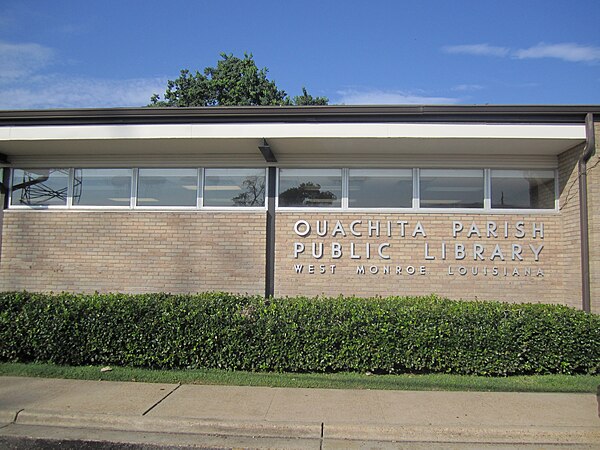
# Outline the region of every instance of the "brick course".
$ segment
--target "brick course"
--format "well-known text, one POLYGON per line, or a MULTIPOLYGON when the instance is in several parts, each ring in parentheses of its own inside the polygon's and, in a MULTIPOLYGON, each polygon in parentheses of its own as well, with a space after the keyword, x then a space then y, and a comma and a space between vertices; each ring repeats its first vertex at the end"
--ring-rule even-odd
POLYGON ((149 212, 113 212, 47 211, 43 212, 10 210, 4 212, 2 256, 0 262, 0 290, 11 290, 98 292, 154 292, 161 291, 177 293, 208 291, 214 290, 258 294, 264 294, 265 248, 265 213, 149 212))

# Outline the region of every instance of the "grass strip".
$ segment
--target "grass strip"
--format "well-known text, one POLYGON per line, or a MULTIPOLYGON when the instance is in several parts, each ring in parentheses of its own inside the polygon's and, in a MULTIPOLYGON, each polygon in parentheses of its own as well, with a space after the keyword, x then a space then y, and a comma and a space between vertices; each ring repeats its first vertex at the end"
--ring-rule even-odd
POLYGON ((354 373, 274 373, 231 371, 214 369, 172 370, 155 370, 127 367, 112 367, 112 371, 100 372, 101 366, 63 366, 47 364, 0 363, 0 375, 90 380, 123 381, 194 384, 311 388, 349 389, 410 390, 527 392, 596 393, 600 383, 600 375, 540 375, 500 377, 436 374, 371 375, 354 373))

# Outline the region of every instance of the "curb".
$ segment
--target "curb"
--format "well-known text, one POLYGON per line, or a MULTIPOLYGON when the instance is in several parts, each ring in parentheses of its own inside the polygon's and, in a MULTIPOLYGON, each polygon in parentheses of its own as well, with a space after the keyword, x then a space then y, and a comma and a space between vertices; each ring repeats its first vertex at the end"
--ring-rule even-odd
POLYGON ((21 411, 14 423, 18 425, 62 427, 67 428, 91 428, 95 429, 140 432, 224 435, 228 436, 314 438, 321 439, 321 423, 308 423, 302 424, 274 422, 225 421, 219 420, 183 418, 162 418, 143 416, 118 416, 98 414, 65 414, 39 410, 21 411))
POLYGON ((166 434, 227 436, 232 437, 302 439, 349 441, 425 442, 449 443, 478 443, 569 444, 595 444, 600 446, 600 427, 554 427, 550 428, 532 427, 525 428, 511 427, 461 427, 386 425, 372 425, 344 423, 305 423, 252 421, 231 421, 185 418, 164 418, 144 416, 120 416, 100 414, 66 414, 42 410, 4 411, 0 411, 0 419, 3 423, 30 426, 40 426, 73 429, 92 429, 96 430, 166 434))
POLYGON ((555 427, 549 428, 534 427, 522 428, 505 426, 491 427, 459 427, 394 425, 386 426, 372 425, 324 424, 324 439, 372 441, 436 442, 451 443, 488 443, 551 444, 600 444, 600 429, 589 427, 555 427))

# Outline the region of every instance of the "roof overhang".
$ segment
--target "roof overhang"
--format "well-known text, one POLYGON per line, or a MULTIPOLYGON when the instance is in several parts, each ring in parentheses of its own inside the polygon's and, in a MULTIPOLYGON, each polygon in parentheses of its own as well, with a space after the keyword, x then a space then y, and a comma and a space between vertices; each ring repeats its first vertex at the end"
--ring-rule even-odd
POLYGON ((136 160, 136 165, 175 165, 179 164, 279 166, 351 165, 414 164, 440 157, 446 161, 451 158, 459 164, 485 158, 516 159, 527 157, 548 161, 556 160, 556 155, 585 142, 584 112, 600 110, 591 106, 549 107, 387 106, 359 107, 333 106, 329 107, 187 108, 149 108, 49 111, 0 111, 0 153, 5 154, 12 165, 78 164, 83 165, 126 165, 136 160), (277 163, 265 155, 265 140, 277 163))

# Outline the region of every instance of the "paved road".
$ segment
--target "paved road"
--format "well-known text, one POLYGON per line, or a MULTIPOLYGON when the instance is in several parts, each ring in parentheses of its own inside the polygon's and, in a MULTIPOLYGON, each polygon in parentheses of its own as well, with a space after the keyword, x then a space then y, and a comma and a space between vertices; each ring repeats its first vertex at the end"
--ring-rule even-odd
POLYGON ((61 448, 114 448, 117 442, 122 448, 153 449, 157 446, 177 446, 181 448, 281 448, 322 449, 409 448, 413 449, 512 448, 579 448, 600 449, 600 422, 597 396, 592 394, 565 394, 340 390, 190 385, 0 377, 0 445, 9 448, 26 448, 34 443, 41 448, 52 448, 61 443, 61 448))

